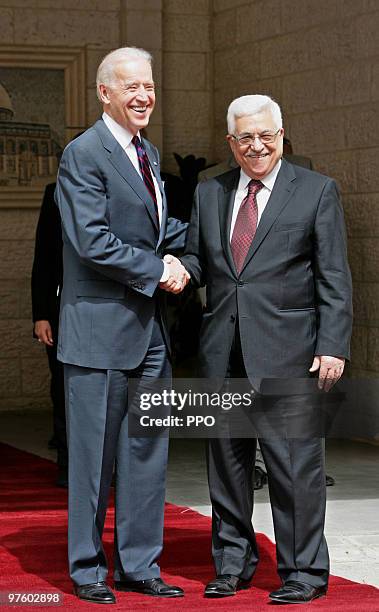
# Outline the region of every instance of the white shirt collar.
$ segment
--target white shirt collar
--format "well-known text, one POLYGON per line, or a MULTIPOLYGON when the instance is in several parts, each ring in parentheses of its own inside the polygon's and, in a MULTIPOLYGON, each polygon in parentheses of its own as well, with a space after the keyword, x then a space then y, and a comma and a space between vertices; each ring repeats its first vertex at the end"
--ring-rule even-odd
MULTIPOLYGON (((272 192, 278 173, 280 169, 282 160, 280 159, 274 167, 271 172, 262 179, 260 179, 264 186, 272 192)), ((251 179, 241 168, 240 177, 240 182, 239 187, 244 190, 247 186, 251 179)))
MULTIPOLYGON (((131 144, 133 135, 130 131, 122 126, 118 123, 109 115, 105 112, 103 112, 102 117, 103 121, 124 150, 131 144)), ((140 138, 139 132, 137 134, 140 138)))

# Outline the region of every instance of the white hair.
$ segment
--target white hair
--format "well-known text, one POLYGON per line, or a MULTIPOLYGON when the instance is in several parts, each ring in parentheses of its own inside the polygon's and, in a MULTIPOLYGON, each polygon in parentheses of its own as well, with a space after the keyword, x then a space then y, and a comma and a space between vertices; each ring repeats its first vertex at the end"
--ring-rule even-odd
POLYGON ((127 62, 136 59, 143 59, 152 64, 152 55, 147 51, 143 49, 135 47, 123 47, 115 50, 106 55, 101 62, 98 68, 96 77, 97 95, 100 101, 101 100, 99 87, 102 84, 110 87, 115 79, 115 70, 118 65, 123 62, 127 62))
POLYGON ((235 128, 235 120, 241 117, 254 115, 268 110, 270 112, 277 129, 279 129, 283 127, 281 110, 278 104, 273 99, 266 95, 254 94, 256 95, 247 95, 234 99, 228 107, 227 116, 228 133, 233 135, 235 128))

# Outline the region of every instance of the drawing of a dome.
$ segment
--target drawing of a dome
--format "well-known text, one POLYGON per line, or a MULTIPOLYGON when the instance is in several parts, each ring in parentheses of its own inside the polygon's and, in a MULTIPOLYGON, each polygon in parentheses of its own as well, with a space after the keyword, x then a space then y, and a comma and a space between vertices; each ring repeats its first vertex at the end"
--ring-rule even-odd
POLYGON ((49 124, 20 121, 14 119, 15 114, 10 96, 4 86, 0 82, 0 187, 19 186, 34 186, 43 185, 56 179, 57 159, 56 155, 60 148, 53 135, 49 124))
POLYGON ((0 120, 8 121, 12 119, 14 113, 11 100, 9 95, 4 87, 0 82, 0 120))

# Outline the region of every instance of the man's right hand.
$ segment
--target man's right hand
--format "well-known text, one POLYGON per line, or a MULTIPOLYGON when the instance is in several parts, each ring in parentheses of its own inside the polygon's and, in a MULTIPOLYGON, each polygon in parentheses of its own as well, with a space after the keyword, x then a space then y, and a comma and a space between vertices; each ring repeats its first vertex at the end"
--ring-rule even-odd
POLYGON ((184 267, 178 259, 172 255, 166 254, 164 260, 169 272, 169 278, 159 284, 160 288, 173 293, 176 294, 180 293, 185 287, 189 281, 190 276, 184 267))
POLYGON ((53 346, 53 339, 51 327, 49 321, 45 320, 40 320, 35 322, 34 327, 34 332, 37 337, 39 342, 43 343, 48 346, 53 346))

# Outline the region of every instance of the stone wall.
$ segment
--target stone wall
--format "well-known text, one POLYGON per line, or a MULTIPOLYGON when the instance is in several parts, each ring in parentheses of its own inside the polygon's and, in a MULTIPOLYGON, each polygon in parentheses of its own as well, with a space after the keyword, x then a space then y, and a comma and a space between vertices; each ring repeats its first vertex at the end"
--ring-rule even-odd
POLYGON ((225 116, 227 106, 234 97, 252 92, 269 94, 279 102, 284 112, 286 134, 290 137, 296 153, 310 156, 317 170, 336 178, 342 192, 349 239, 349 252, 354 284, 355 325, 353 338, 351 372, 357 376, 376 376, 379 372, 379 128, 377 120, 379 95, 379 58, 378 53, 379 3, 373 0, 215 0, 213 23, 214 49, 214 129, 215 137, 214 160, 220 160, 228 154, 225 142, 225 116))
POLYGON ((124 45, 142 47, 152 53, 154 60, 153 69, 156 88, 157 99, 155 108, 148 127, 148 136, 161 152, 163 147, 162 124, 162 109, 163 107, 162 96, 162 8, 163 0, 121 0, 120 9, 120 47, 124 45))
POLYGON ((34 233, 38 213, 37 209, 23 210, 8 210, 0 209, 0 335, 1 339, 0 360, 0 409, 10 409, 31 406, 39 406, 48 393, 48 379, 45 353, 42 347, 32 340, 31 307, 30 302, 30 272, 34 246, 34 233))
MULTIPOLYGON (((49 406, 49 375, 44 347, 32 340, 30 278, 34 247, 34 236, 42 194, 33 189, 29 195, 26 191, 20 195, 9 193, 9 202, 3 194, 0 200, 0 334, 1 338, 0 359, 0 410, 49 406)), ((24 46, 32 46, 41 50, 44 59, 42 63, 55 69, 53 57, 58 47, 62 52, 60 56, 64 57, 64 49, 84 49, 86 83, 82 89, 85 100, 85 117, 83 125, 70 125, 67 133, 76 132, 93 122, 99 115, 100 107, 96 100, 95 89, 95 74, 99 60, 110 50, 118 46, 120 38, 120 19, 123 15, 119 0, 79 0, 0 0, 0 26, 2 53, 12 55, 12 47, 19 50, 24 46), (49 49, 55 50, 50 56, 49 49)), ((75 91, 65 92, 68 97, 77 95, 75 91)), ((29 94, 26 87, 24 98, 29 94)), ((18 66, 23 71, 27 68, 18 66)))
POLYGON ((178 153, 183 156, 193 154, 197 157, 203 156, 210 162, 213 155, 212 110, 212 96, 213 74, 211 24, 211 0, 163 0, 163 120, 164 124, 163 139, 163 165, 166 171, 177 173, 178 169, 172 153, 178 153))

